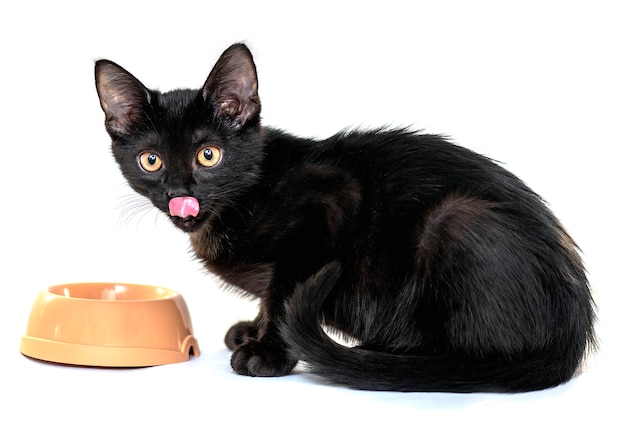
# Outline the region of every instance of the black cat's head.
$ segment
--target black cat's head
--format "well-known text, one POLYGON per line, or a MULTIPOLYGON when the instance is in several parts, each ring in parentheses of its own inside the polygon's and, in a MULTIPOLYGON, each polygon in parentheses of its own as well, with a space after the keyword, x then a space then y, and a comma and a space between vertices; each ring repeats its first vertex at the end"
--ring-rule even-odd
POLYGON ((150 199, 153 204, 168 215, 176 226, 188 232, 196 230, 227 206, 236 206, 239 198, 256 183, 263 157, 260 120, 260 103, 256 70, 250 51, 243 44, 236 44, 227 49, 218 60, 202 88, 198 90, 176 90, 164 93, 146 88, 141 82, 123 68, 108 60, 97 60, 95 67, 96 87, 105 116, 105 127, 112 139, 113 154, 130 186, 136 191, 150 199))

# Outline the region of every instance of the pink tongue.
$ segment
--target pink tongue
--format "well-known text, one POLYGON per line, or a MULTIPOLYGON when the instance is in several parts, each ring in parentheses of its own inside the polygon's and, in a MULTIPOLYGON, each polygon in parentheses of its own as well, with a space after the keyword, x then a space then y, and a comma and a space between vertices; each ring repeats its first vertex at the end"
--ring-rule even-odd
POLYGON ((199 211, 199 203, 196 198, 185 196, 172 198, 169 202, 169 210, 171 215, 180 217, 185 218, 190 216, 194 217, 198 215, 199 211))

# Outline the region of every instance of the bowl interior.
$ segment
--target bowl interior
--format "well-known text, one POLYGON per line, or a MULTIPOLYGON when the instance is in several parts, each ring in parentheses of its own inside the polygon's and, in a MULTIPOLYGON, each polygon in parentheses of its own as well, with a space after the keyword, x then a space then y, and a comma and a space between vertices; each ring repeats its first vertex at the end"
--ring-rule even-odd
POLYGON ((175 296, 175 292, 164 288, 144 285, 101 283, 78 283, 80 284, 59 285, 48 288, 50 293, 65 297, 95 300, 118 301, 140 301, 166 299, 175 296))

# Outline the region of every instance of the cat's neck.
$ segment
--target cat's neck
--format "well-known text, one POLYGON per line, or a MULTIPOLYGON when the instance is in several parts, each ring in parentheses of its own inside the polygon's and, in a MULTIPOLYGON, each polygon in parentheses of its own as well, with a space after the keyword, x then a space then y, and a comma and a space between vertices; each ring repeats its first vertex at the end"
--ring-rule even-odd
POLYGON ((210 265, 218 261, 225 252, 224 239, 218 230, 215 230, 210 222, 208 222, 200 229, 190 234, 191 247, 197 258, 206 264, 210 265))

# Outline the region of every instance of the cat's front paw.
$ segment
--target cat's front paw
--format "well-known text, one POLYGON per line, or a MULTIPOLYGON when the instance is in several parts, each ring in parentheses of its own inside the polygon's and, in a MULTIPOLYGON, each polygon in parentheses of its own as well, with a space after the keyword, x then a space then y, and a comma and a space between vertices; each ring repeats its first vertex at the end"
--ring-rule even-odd
POLYGON ((231 359, 231 365, 234 371, 240 375, 269 377, 282 376, 289 374, 296 364, 298 360, 290 359, 284 349, 280 348, 276 349, 268 346, 262 342, 257 340, 250 340, 239 346, 233 353, 231 359))
POLYGON ((232 351, 236 350, 239 346, 252 339, 256 339, 258 334, 258 328, 255 321, 241 321, 231 327, 226 334, 224 341, 227 347, 232 351))

